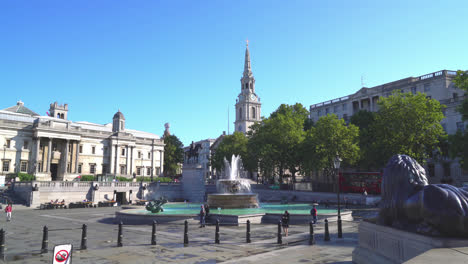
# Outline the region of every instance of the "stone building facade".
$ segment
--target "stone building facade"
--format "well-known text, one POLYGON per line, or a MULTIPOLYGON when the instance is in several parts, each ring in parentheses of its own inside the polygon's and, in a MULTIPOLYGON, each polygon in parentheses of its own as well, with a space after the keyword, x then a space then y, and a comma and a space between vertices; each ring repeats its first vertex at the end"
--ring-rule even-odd
POLYGON ((154 134, 125 128, 125 116, 119 111, 115 114, 111 123, 103 125, 86 122, 73 122, 67 119, 68 115, 68 104, 62 105, 56 103, 50 104, 49 116, 41 116, 24 106, 21 101, 15 106, 0 110, 0 124, 1 174, 6 174, 20 172, 33 174, 38 181, 70 181, 81 175, 111 175, 132 177, 133 175, 140 176, 159 176, 163 171, 164 141, 154 134))
POLYGON ((257 122, 261 121, 261 106, 260 99, 255 92, 255 79, 251 70, 250 55, 247 43, 245 54, 245 60, 243 76, 241 79, 241 92, 236 100, 235 108, 236 110, 235 131, 246 133, 250 130, 250 126, 257 122))
MULTIPOLYGON (((468 122, 463 122, 461 115, 457 110, 457 108, 467 96, 464 91, 456 87, 452 80, 456 75, 456 71, 443 70, 436 72, 417 77, 411 77, 369 88, 364 87, 355 93, 350 95, 328 101, 315 104, 310 106, 310 118, 315 122, 322 116, 329 114, 334 114, 348 122, 351 116, 361 110, 373 111, 374 112, 378 111, 378 107, 377 102, 380 97, 388 97, 393 91, 398 90, 405 92, 417 93, 418 92, 425 93, 428 98, 435 99, 446 106, 444 113, 445 117, 441 123, 445 131, 449 134, 454 134, 458 130, 464 131, 468 122)), ((462 170, 456 160, 449 160, 447 159, 441 162, 435 162, 428 160, 427 167, 430 183, 438 183, 444 179, 452 179, 454 184, 459 185, 468 184, 468 172, 462 170)))

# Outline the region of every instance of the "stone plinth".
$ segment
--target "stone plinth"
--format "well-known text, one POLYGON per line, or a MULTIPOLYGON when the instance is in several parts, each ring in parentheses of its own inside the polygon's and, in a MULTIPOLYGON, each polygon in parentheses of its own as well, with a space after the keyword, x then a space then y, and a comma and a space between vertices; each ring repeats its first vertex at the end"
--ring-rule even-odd
POLYGON ((200 164, 183 164, 182 181, 182 187, 183 191, 184 199, 192 202, 196 202, 203 203, 205 199, 205 180, 203 172, 203 169, 200 164))
POLYGON ((385 226, 382 226, 367 222, 361 222, 359 226, 359 244, 353 252, 353 262, 358 264, 365 263, 402 263, 420 255, 429 250, 436 248, 443 248, 468 247, 468 239, 430 237, 385 226))
POLYGON ((210 208, 215 209, 219 207, 224 209, 243 208, 258 208, 259 206, 257 196, 257 194, 209 194, 207 202, 210 208))

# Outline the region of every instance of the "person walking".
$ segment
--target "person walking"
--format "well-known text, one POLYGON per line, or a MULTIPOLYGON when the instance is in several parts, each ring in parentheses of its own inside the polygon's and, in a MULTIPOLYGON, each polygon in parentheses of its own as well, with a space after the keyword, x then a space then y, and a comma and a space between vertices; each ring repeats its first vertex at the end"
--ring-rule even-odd
POLYGON ((285 237, 289 236, 288 235, 289 222, 290 216, 288 211, 286 210, 284 214, 283 214, 281 219, 283 230, 284 234, 285 232, 285 237))
POLYGON ((9 202, 5 209, 6 215, 6 219, 7 221, 11 221, 12 208, 12 204, 10 203, 9 202))
POLYGON ((311 212, 311 214, 313 218, 313 224, 316 224, 317 222, 317 210, 315 205, 313 205, 313 207, 310 212, 311 212))
POLYGON ((205 227, 205 220, 206 212, 204 206, 205 205, 201 205, 200 214, 200 228, 205 227))

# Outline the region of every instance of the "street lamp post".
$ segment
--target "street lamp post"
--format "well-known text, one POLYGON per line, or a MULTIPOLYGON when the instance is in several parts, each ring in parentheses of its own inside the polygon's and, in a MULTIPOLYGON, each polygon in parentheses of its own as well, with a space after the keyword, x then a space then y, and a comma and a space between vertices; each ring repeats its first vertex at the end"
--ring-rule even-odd
POLYGON ((342 224, 341 217, 340 198, 340 191, 339 172, 341 161, 342 161, 337 152, 335 159, 334 158, 334 163, 335 173, 337 181, 337 193, 338 213, 338 238, 342 238, 342 224))

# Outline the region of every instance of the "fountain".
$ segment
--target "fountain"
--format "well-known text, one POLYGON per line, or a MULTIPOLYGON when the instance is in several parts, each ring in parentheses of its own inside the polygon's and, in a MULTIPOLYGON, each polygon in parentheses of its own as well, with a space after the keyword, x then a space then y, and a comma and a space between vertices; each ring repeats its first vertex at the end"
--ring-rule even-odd
POLYGON ((212 208, 221 208, 225 209, 240 208, 259 208, 257 194, 251 192, 251 187, 249 181, 240 177, 240 173, 242 170, 242 162, 240 156, 232 155, 231 164, 224 157, 225 173, 225 178, 217 180, 216 185, 217 193, 208 195, 207 203, 212 208))

